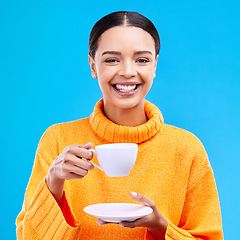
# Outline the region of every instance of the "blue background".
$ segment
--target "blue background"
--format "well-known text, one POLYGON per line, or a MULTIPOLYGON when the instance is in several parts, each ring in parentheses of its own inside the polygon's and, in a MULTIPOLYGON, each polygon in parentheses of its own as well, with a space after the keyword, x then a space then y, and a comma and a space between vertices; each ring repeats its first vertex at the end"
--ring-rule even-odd
POLYGON ((220 199, 225 239, 239 239, 240 191, 239 185, 240 135, 239 119, 240 113, 240 99, 239 95, 240 85, 240 36, 239 29, 240 23, 239 14, 240 6, 239 1, 213 1, 209 0, 195 1, 152 1, 81 1, 77 0, 61 1, 51 1, 9 0, 0 2, 0 32, 1 130, 1 201, 1 239, 15 239, 15 219, 21 208, 25 190, 31 171, 35 153, 39 140, 46 128, 53 124, 77 119, 89 116, 95 104, 101 96, 97 81, 91 78, 90 69, 88 65, 88 37, 93 24, 104 15, 117 10, 130 10, 137 11, 151 19, 159 31, 162 45, 158 63, 157 76, 147 98, 161 109, 166 123, 186 129, 197 135, 204 144, 214 171, 220 199))

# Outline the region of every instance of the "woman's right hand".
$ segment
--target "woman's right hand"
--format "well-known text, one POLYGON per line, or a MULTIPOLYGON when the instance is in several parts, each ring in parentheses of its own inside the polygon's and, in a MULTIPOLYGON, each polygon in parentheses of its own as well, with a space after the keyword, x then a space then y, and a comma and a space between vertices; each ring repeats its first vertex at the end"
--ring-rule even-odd
POLYGON ((94 166, 88 161, 81 159, 83 158, 88 160, 92 160, 92 152, 88 151, 88 149, 91 149, 93 145, 92 143, 88 143, 85 145, 81 145, 75 144, 67 146, 59 156, 54 160, 50 166, 46 179, 46 184, 58 203, 60 204, 63 194, 63 188, 65 180, 76 179, 80 179, 86 176, 89 170, 93 170, 94 166))

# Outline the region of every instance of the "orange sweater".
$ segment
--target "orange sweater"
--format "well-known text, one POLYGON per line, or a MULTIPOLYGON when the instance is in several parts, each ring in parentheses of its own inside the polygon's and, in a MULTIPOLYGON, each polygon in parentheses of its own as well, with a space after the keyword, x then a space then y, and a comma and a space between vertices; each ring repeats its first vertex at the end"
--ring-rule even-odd
MULTIPOLYGON (((102 226, 98 226, 95 218, 85 213, 82 208, 92 204, 108 202, 118 202, 137 203, 130 196, 130 191, 141 193, 155 202, 161 212, 168 221, 168 226, 165 239, 175 239, 179 240, 192 239, 222 239, 221 215, 216 187, 213 173, 203 146, 194 135, 184 130, 164 124, 162 116, 158 108, 149 102, 145 100, 145 110, 149 121, 141 126, 129 127, 117 125, 106 118, 102 112, 102 100, 97 103, 91 117, 71 122, 53 125, 43 135, 39 144, 31 177, 26 192, 22 210, 16 219, 18 239, 66 239, 70 240, 83 239, 116 239, 152 239, 146 228, 141 227, 132 229, 120 227, 116 224, 109 224, 102 226), (77 143, 84 144, 91 142, 96 146, 100 144, 119 142, 131 142, 138 143, 138 156, 135 164, 129 176, 116 178, 106 176, 105 173, 96 168, 83 179, 65 181, 64 189, 67 201, 65 209, 73 218, 74 224, 69 225, 63 213, 45 184, 45 180, 50 164, 63 150, 68 145, 77 143)), ((97 163, 95 156, 92 161, 97 163)))

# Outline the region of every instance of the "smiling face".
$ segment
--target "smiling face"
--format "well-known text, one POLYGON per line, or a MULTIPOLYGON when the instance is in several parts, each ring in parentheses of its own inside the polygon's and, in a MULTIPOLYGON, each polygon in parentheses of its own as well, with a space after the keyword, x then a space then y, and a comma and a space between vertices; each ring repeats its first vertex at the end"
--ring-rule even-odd
POLYGON ((149 33, 140 28, 124 26, 114 27, 109 29, 102 34, 98 40, 98 47, 94 59, 89 56, 89 60, 93 76, 98 78, 99 85, 103 94, 104 107, 104 111, 108 110, 115 111, 118 109, 130 109, 144 106, 144 99, 151 87, 155 73, 157 61, 157 57, 155 55, 155 47, 153 38, 149 33))

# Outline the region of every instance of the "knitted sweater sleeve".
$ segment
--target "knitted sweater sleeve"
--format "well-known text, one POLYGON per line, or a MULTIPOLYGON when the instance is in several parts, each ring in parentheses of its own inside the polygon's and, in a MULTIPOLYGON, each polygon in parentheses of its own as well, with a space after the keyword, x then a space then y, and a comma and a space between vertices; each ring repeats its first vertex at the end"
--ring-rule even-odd
POLYGON ((198 140, 196 153, 192 162, 189 174, 188 183, 184 204, 181 215, 181 218, 177 226, 168 219, 168 225, 166 235, 166 240, 170 240, 175 239, 179 240, 196 239, 204 239, 219 240, 223 239, 222 225, 221 220, 221 214, 220 207, 216 185, 213 172, 211 167, 205 150, 202 144, 198 140))
MULTIPOLYGON (((57 240, 66 239, 78 239, 80 231, 80 224, 73 215, 73 224, 69 225, 64 216, 64 214, 47 187, 45 181, 45 176, 47 175, 48 169, 52 161, 59 155, 58 130, 58 126, 55 125, 46 130, 39 143, 32 172, 26 191, 24 201, 21 212, 19 214, 16 221, 17 229, 17 239, 59 239, 57 240)), ((68 212, 71 212, 70 208, 68 212)))

